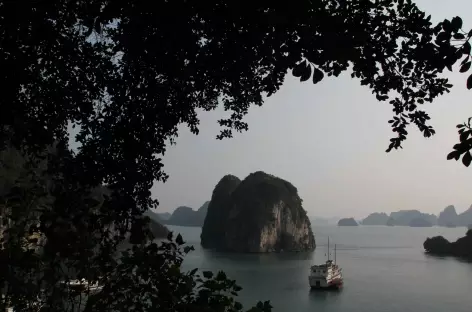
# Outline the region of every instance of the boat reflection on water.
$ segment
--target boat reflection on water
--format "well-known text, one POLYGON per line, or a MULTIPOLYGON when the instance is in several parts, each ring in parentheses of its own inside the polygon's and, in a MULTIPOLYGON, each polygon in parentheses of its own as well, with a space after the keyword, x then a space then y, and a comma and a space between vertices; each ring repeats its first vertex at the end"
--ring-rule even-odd
POLYGON ((340 295, 342 291, 342 288, 339 289, 335 291, 320 291, 319 289, 315 289, 309 288, 309 300, 318 301, 334 301, 341 297, 340 296, 340 295))

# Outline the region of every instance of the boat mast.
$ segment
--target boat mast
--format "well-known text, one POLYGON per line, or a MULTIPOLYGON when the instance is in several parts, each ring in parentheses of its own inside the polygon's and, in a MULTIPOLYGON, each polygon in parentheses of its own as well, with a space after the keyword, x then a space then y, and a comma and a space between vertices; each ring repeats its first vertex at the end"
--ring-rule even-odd
POLYGON ((335 252, 334 255, 334 261, 336 266, 336 243, 335 245, 335 249, 334 247, 335 252))
POLYGON ((329 260, 330 251, 329 246, 329 235, 328 237, 328 262, 329 260))

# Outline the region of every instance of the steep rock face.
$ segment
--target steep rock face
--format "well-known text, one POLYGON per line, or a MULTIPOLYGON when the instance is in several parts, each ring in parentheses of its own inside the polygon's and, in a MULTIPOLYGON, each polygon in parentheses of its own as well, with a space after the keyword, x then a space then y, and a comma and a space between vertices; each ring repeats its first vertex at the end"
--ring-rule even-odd
POLYGON ((438 225, 440 226, 453 227, 458 225, 458 216, 454 206, 450 205, 445 208, 439 215, 438 220, 438 225))
POLYGON ((459 226, 463 226, 467 227, 470 224, 472 224, 472 206, 470 206, 467 210, 460 214, 459 213, 457 225, 459 226))
MULTIPOLYGON (((213 247, 220 250, 239 252, 261 252, 314 250, 315 242, 310 222, 302 205, 302 201, 299 197, 296 188, 287 181, 260 171, 251 174, 235 187, 233 191, 222 195, 224 202, 220 220, 221 224, 218 234, 220 238, 211 238, 220 242, 213 247)), ((216 220, 213 215, 213 197, 209 207, 207 220, 216 220)), ((206 221, 202 233, 202 243, 204 247, 210 245, 204 233, 207 226, 206 221)))
POLYGON ((354 218, 343 218, 338 221, 338 226, 358 226, 358 224, 355 220, 354 218))
POLYGON ((202 226, 203 226, 205 219, 207 214, 208 208, 210 201, 206 201, 197 211, 196 215, 196 219, 199 225, 202 226))
POLYGON ((204 221, 201 236, 201 245, 205 248, 224 250, 226 245, 225 237, 226 227, 226 223, 232 206, 231 195, 241 182, 240 179, 232 175, 225 175, 218 183, 215 187, 207 209, 207 216, 204 221))
POLYGON ((389 216, 385 213, 372 213, 363 220, 362 223, 364 225, 387 225, 388 219, 389 221, 389 216))

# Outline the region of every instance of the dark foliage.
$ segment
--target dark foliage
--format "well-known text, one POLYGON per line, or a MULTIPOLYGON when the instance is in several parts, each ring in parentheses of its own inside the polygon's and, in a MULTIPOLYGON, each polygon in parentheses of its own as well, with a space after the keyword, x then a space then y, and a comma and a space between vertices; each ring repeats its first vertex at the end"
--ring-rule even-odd
MULTIPOLYGON (((167 179, 160 156, 166 152, 166 144, 176 139, 178 124, 186 123, 194 134, 198 132, 197 110, 213 110, 220 102, 228 112, 228 118, 218 121, 222 127, 219 139, 232 136, 232 130, 241 131, 248 129, 243 119, 251 105, 263 105, 263 96, 275 94, 289 70, 302 81, 320 82, 325 76, 336 76, 347 70, 364 85, 368 86, 379 101, 390 101, 395 116, 390 122, 396 135, 387 150, 400 147, 407 134, 406 126, 412 122, 427 138, 435 132, 427 123, 429 117, 420 107, 452 87, 439 73, 461 58, 465 58, 461 71, 466 72, 469 67, 471 33, 463 33, 459 17, 433 27, 427 16, 408 0, 329 0, 285 2, 254 1, 243 4, 239 1, 161 1, 60 0, 56 1, 0 1, 0 83, 3 87, 0 102, 0 148, 15 147, 30 160, 23 165, 27 173, 1 198, 2 236, 0 287, 4 295, 1 304, 11 303, 19 310, 35 310, 39 297, 48 311, 67 310, 70 296, 58 281, 74 277, 105 283, 105 291, 95 297, 88 309, 135 311, 147 311, 147 297, 163 311, 189 310, 192 304, 206 311, 227 311, 240 310, 227 296, 219 296, 220 290, 232 288, 222 274, 209 281, 180 272, 177 252, 168 245, 158 246, 148 242, 153 237, 140 214, 159 205, 149 194, 153 182, 167 179), (135 244, 124 256, 116 256, 116 247, 131 230, 135 244), (93 189, 104 184, 110 191, 100 206, 88 196, 93 189), (78 150, 73 152, 69 149, 68 125, 76 126, 78 150), (45 242, 39 253, 29 239, 36 235, 45 242), (45 161, 48 165, 40 171, 33 169, 38 161, 45 161), (45 154, 44 150, 55 143, 57 154, 45 154), (162 287, 163 293, 153 294, 154 287, 162 287), (162 271, 161 262, 169 263, 162 271)), ((465 166, 471 163, 470 125, 460 127, 461 142, 449 158, 462 159, 465 166)), ((260 304, 258 310, 268 310, 268 305, 260 304)))

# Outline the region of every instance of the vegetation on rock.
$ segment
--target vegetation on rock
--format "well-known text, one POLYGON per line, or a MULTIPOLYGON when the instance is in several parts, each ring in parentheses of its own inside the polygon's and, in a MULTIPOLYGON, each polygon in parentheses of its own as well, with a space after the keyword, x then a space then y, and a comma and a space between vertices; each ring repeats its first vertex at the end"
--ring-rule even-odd
POLYGON ((431 238, 427 238, 423 245, 426 252, 431 254, 449 256, 454 256, 463 258, 472 259, 472 231, 470 228, 464 237, 460 238, 455 242, 450 242, 442 236, 438 236, 431 238))

